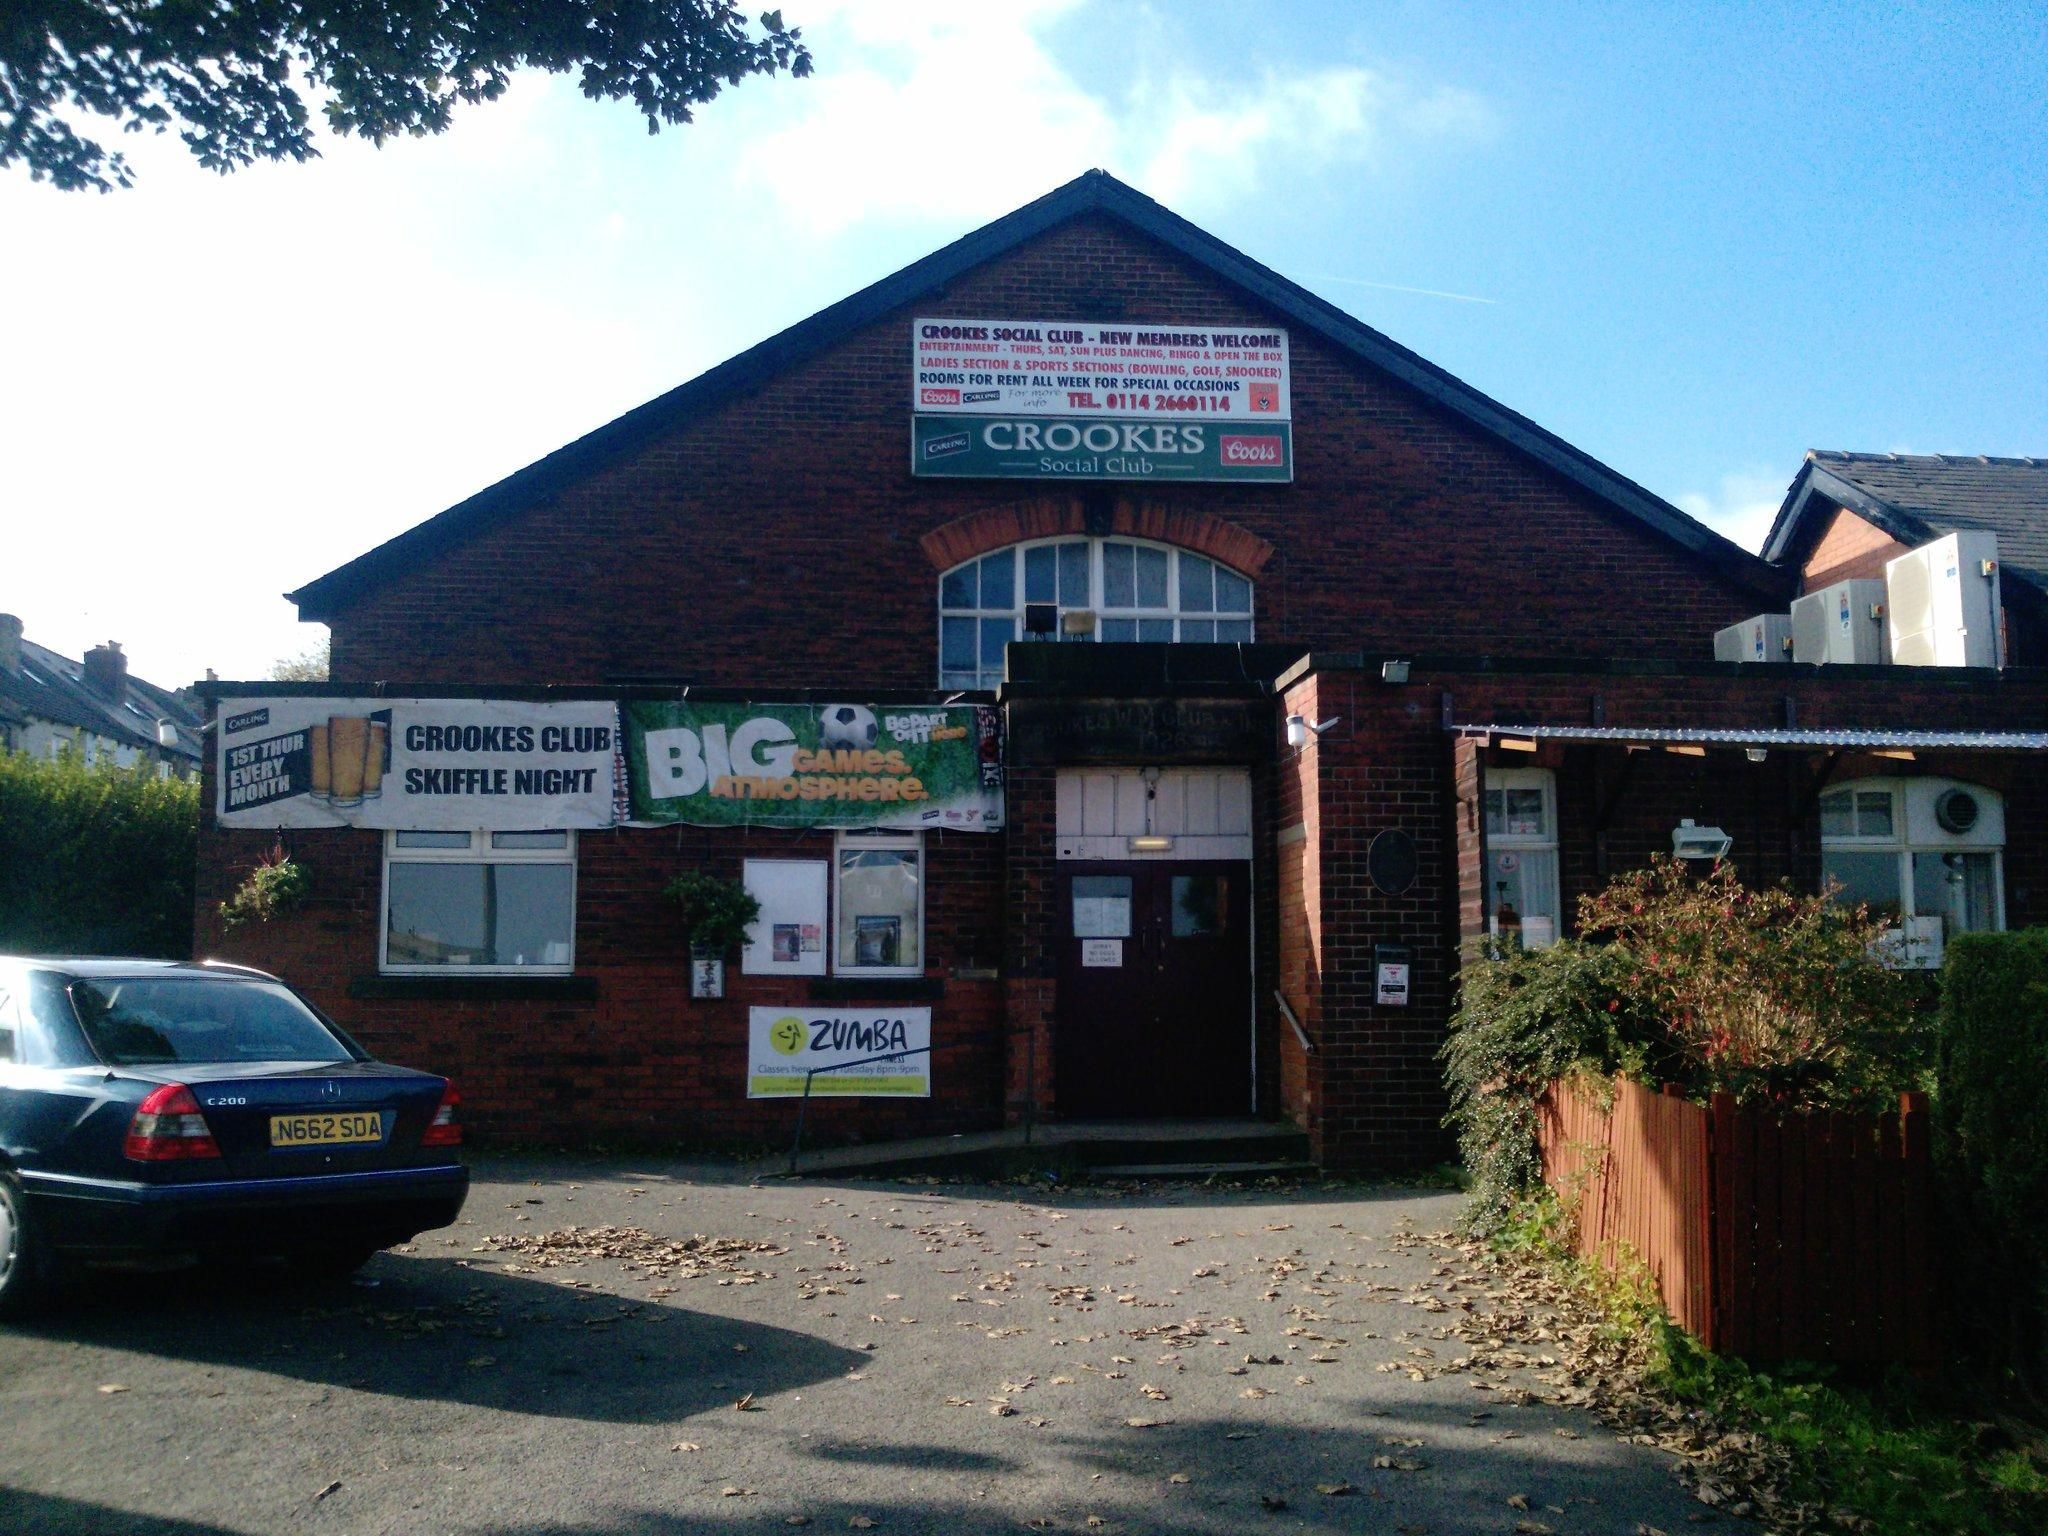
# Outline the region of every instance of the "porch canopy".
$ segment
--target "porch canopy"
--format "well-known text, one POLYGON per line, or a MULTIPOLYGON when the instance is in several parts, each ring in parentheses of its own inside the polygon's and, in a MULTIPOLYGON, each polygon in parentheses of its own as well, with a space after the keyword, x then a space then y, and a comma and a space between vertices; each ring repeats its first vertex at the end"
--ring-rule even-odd
POLYGON ((2048 752, 2048 732, 1988 731, 1929 731, 1881 729, 1728 728, 1528 725, 1499 723, 1452 723, 1446 729, 1455 736, 1482 739, 1491 745, 1547 741, 1577 742, 1643 746, 1810 749, 1832 751, 1953 751, 2048 752))

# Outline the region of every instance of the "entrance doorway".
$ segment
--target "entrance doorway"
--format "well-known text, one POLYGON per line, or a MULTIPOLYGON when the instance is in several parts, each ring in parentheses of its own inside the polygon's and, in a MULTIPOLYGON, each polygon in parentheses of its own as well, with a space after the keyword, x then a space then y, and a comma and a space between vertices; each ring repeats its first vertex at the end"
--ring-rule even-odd
POLYGON ((1250 867, 1248 860, 1177 860, 1169 862, 1072 862, 1059 865, 1059 961, 1055 1051, 1057 1104, 1070 1118, 1156 1118, 1243 1115, 1251 1112, 1250 867))

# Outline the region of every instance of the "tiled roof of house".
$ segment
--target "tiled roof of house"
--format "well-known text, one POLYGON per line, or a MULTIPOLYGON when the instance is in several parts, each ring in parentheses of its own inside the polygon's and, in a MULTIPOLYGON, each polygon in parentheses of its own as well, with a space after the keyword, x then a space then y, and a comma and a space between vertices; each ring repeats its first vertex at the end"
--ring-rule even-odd
POLYGON ((1800 515, 1808 486, 1832 501, 1848 507, 1903 543, 1917 544, 1957 531, 1985 530, 1997 535, 2002 572, 2048 592, 2048 458, 1889 454, 1815 450, 1809 453, 1764 550, 1772 561, 1797 556, 1820 530, 1800 515))
POLYGON ((0 705, 18 719, 40 719, 64 726, 81 728, 131 747, 158 748, 157 721, 168 720, 177 727, 178 741, 168 750, 195 763, 199 758, 204 715, 195 700, 129 675, 126 679, 123 699, 117 702, 88 683, 83 664, 25 639, 21 642, 19 671, 0 671, 0 705))

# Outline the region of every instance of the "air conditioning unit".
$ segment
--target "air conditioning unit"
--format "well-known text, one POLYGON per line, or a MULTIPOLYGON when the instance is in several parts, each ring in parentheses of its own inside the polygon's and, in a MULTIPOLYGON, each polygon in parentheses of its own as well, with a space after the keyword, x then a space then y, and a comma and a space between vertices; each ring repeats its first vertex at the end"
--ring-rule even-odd
POLYGON ((1803 663, 1833 663, 1882 664, 1888 660, 1884 642, 1885 582, 1879 578, 1845 580, 1797 598, 1791 607, 1792 660, 1803 663))
POLYGON ((1770 613, 1758 615, 1717 632, 1714 638, 1714 658, 1718 661, 1754 662, 1780 662, 1788 659, 1792 641, 1790 614, 1770 613))
POLYGON ((1984 531, 1955 532, 1889 561, 1884 568, 1891 662, 1899 665, 1985 667, 2002 666, 1999 626, 2000 595, 1996 536, 1984 531))

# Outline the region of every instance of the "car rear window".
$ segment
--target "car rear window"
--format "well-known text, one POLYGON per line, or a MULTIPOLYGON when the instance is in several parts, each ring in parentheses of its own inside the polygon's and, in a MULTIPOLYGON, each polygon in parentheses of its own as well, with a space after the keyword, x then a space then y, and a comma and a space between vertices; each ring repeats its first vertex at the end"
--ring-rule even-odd
POLYGON ((287 989, 272 983, 194 977, 78 980, 69 990, 79 1022, 99 1058, 111 1065, 264 1061, 332 1061, 353 1059, 347 1047, 287 989))

